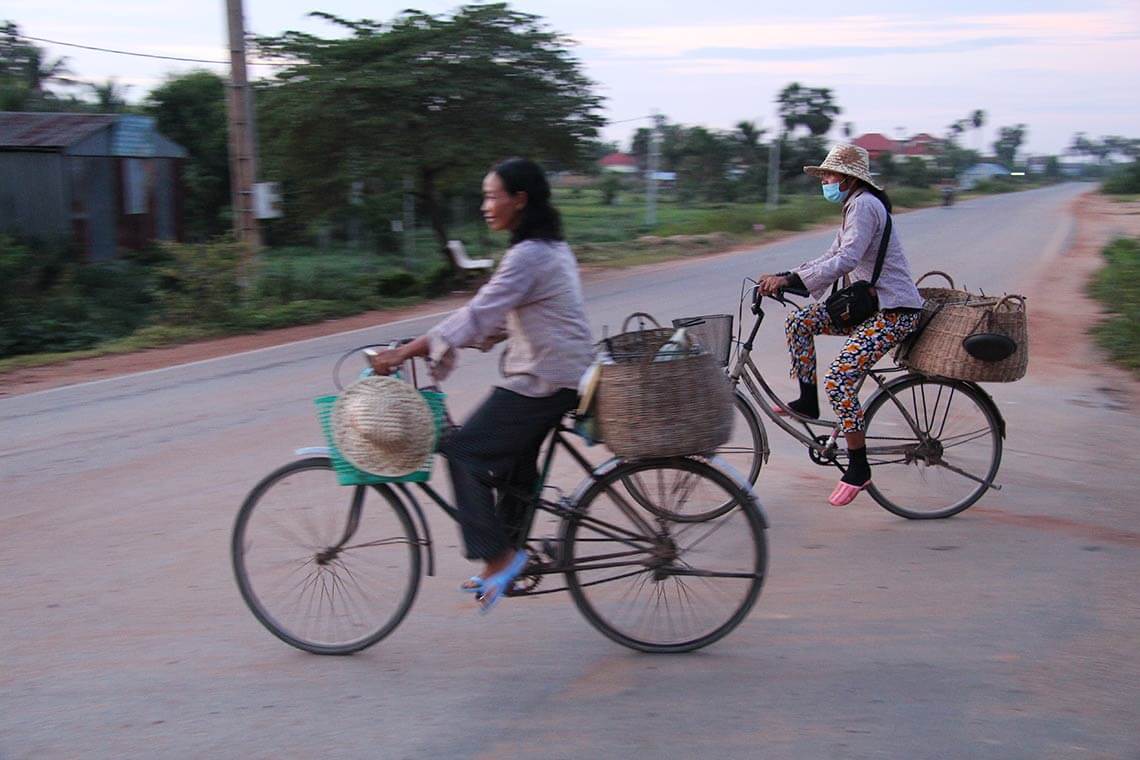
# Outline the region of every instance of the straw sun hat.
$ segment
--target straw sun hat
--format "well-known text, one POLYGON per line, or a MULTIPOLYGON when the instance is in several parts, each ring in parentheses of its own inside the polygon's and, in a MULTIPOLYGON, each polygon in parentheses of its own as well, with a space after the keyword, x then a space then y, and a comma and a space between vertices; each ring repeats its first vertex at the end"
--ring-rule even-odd
POLYGON ((804 166, 804 172, 813 176, 819 176, 826 171, 845 175, 859 179, 879 190, 884 189, 872 180, 870 172, 869 155, 865 149, 851 144, 838 144, 832 148, 822 163, 818 166, 804 166))
POLYGON ((384 376, 372 376, 360 380, 345 389, 332 408, 331 424, 334 442, 344 458, 360 470, 376 475, 394 477, 406 475, 422 467, 432 451, 435 441, 435 429, 433 415, 426 401, 413 387, 395 378, 384 376))

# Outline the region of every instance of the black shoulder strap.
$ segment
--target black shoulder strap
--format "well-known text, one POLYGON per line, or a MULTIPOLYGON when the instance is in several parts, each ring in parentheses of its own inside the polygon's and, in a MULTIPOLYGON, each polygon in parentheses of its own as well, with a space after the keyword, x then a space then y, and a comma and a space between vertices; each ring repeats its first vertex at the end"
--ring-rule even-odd
POLYGON ((871 282, 873 286, 877 281, 881 273, 892 228, 892 222, 890 214, 888 212, 886 219, 871 282))

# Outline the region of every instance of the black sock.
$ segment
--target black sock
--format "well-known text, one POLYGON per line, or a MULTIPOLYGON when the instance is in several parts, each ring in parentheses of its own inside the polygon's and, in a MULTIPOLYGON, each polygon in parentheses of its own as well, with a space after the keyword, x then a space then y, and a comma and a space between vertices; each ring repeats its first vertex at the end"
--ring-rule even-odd
POLYGON ((787 405, 796 413, 809 418, 819 418, 820 415, 817 386, 813 383, 806 383, 800 380, 800 397, 796 400, 792 401, 787 405))
POLYGON ((867 458, 866 446, 855 449, 848 449, 848 468, 841 481, 856 486, 861 486, 868 482, 871 478, 871 470, 867 458))

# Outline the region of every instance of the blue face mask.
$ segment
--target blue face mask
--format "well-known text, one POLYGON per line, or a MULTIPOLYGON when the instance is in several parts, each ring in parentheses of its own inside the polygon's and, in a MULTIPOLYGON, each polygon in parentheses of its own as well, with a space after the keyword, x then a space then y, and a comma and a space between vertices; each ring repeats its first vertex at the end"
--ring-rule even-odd
POLYGON ((823 195, 826 200, 833 203, 839 203, 845 200, 850 191, 840 191, 840 183, 831 183, 821 185, 823 195))

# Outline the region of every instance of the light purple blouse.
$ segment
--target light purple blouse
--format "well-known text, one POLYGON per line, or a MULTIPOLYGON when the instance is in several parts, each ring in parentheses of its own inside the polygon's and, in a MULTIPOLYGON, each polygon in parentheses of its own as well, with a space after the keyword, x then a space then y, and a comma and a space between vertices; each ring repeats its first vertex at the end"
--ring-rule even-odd
MULTIPOLYGON (((817 300, 826 297, 830 285, 846 275, 850 281, 871 280, 887 215, 885 207, 874 195, 861 189, 846 200, 842 225, 833 243, 821 257, 805 263, 793 270, 817 300)), ((902 247, 897 225, 893 224, 884 259, 884 263, 875 287, 881 309, 902 308, 922 308, 923 300, 914 284, 910 268, 902 247)))
POLYGON ((531 239, 518 243, 508 250, 492 277, 468 303, 429 331, 430 351, 437 364, 436 377, 442 379, 455 363, 457 347, 478 347, 485 349, 505 336, 507 345, 499 363, 504 380, 499 386, 526 396, 539 397, 551 395, 564 388, 577 388, 580 377, 592 361, 593 341, 585 309, 577 262, 566 242, 531 239))

